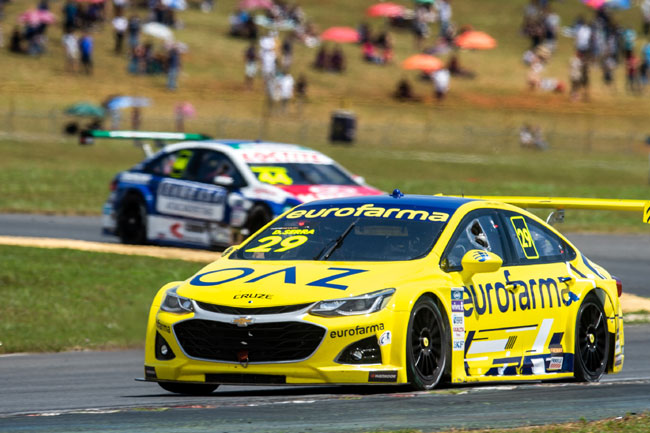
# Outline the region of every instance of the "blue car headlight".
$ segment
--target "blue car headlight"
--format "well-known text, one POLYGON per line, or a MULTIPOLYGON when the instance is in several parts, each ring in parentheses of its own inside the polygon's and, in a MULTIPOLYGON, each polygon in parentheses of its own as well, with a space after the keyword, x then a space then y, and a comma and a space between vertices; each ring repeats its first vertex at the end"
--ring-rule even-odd
POLYGON ((308 312, 313 315, 330 317, 333 316, 346 316, 370 314, 381 310, 387 305, 389 300, 395 291, 394 287, 354 297, 339 299, 322 301, 318 303, 308 312))
POLYGON ((174 313, 186 313, 194 311, 193 302, 188 298, 182 297, 176 293, 178 286, 170 289, 166 292, 164 300, 161 304, 160 309, 163 311, 174 313))

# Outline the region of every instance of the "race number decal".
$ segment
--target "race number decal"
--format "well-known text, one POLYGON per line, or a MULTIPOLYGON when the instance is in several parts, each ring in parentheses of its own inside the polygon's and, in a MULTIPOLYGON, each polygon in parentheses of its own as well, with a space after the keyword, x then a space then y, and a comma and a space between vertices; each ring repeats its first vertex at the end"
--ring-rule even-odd
POLYGON ((293 179, 287 174, 287 170, 283 167, 263 166, 251 166, 250 168, 252 172, 256 173, 259 181, 267 184, 274 185, 280 184, 285 185, 293 185, 293 179))
POLYGON ((182 150, 178 152, 177 157, 173 164, 171 168, 171 172, 169 173, 170 177, 177 178, 181 178, 193 154, 193 150, 185 149, 187 150, 182 150))
POLYGON ((518 240, 525 254, 526 258, 531 259, 535 259, 539 258, 539 255, 530 232, 528 228, 525 220, 523 216, 515 216, 510 218, 516 234, 518 240))
POLYGON ((262 253, 271 252, 284 252, 297 247, 303 244, 308 240, 307 236, 300 235, 296 236, 291 236, 283 239, 281 236, 270 236, 264 237, 258 240, 261 245, 245 250, 245 252, 258 252, 262 253), (274 249, 274 247, 279 244, 279 248, 274 249))

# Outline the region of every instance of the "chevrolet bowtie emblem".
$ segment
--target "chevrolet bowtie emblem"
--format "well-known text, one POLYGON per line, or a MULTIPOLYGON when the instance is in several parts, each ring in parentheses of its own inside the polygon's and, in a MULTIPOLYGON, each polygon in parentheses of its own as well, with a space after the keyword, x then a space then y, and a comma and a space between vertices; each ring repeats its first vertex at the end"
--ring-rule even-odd
POLYGON ((254 322, 254 319, 249 316, 245 317, 241 317, 234 319, 233 319, 232 323, 233 323, 240 327, 245 327, 254 322))

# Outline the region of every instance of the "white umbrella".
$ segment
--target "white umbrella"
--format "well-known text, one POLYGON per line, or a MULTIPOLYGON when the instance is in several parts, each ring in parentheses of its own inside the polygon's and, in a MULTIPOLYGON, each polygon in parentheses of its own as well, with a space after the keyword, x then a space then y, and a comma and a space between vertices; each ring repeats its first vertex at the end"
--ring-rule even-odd
POLYGON ((172 30, 168 27, 162 24, 155 22, 151 22, 146 24, 142 28, 142 32, 153 37, 167 41, 174 41, 174 36, 172 30))

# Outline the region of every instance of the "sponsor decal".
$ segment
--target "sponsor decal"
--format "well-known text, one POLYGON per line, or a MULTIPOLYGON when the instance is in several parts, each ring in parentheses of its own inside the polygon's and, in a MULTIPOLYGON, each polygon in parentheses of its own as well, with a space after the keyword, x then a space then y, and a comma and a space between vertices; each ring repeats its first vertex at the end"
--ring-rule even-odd
POLYGON ((264 166, 255 166, 251 165, 250 168, 252 172, 256 174, 259 181, 265 183, 273 185, 281 184, 286 185, 293 185, 293 179, 288 175, 286 167, 264 166))
POLYGON ((208 219, 220 221, 224 216, 226 193, 226 189, 221 187, 205 185, 167 179, 160 183, 157 192, 156 208, 159 213, 184 216, 193 218, 208 219))
POLYGON ((246 150, 241 153, 243 160, 250 164, 258 163, 262 164, 267 163, 301 163, 324 164, 331 164, 332 160, 324 155, 316 152, 304 150, 278 150, 260 148, 256 149, 246 150))
POLYGON ((156 320, 156 325, 157 329, 164 332, 169 333, 171 332, 171 327, 168 325, 164 324, 158 320, 156 320))
POLYGON ((290 194, 299 200, 304 203, 319 199, 338 198, 365 195, 376 195, 380 192, 372 188, 360 186, 332 185, 293 185, 289 186, 283 185, 277 185, 275 186, 290 194))
POLYGON ((273 295, 257 293, 245 294, 247 293, 243 294, 238 294, 233 296, 233 299, 272 299, 273 295))
POLYGON ((387 218, 399 220, 404 219, 413 220, 441 222, 445 222, 449 219, 449 214, 441 212, 437 212, 418 209, 377 207, 373 204, 365 204, 355 207, 345 207, 341 208, 335 207, 330 207, 314 208, 307 210, 296 210, 289 213, 285 218, 290 219, 304 218, 308 219, 315 218, 361 216, 371 218, 387 218))
POLYGON ((617 354, 615 358, 615 366, 619 366, 622 365, 623 361, 623 354, 621 353, 622 354, 617 354))
POLYGON ((547 368, 548 371, 555 370, 559 370, 562 368, 563 362, 563 357, 561 356, 555 357, 555 356, 550 358, 550 360, 549 364, 547 368))
POLYGON ((463 340, 456 340, 454 341, 453 342, 453 351, 464 351, 465 345, 465 341, 463 340))
POLYGON ((241 316, 243 317, 239 317, 232 320, 232 323, 235 324, 239 327, 246 327, 254 322, 254 318, 253 318, 249 316, 241 316))
MULTIPOLYGON (((216 286, 241 279, 250 276, 255 273, 255 269, 246 267, 234 267, 205 272, 194 276, 189 283, 195 286, 216 286)), ((340 290, 346 290, 349 286, 340 284, 332 284, 332 282, 354 275, 367 272, 367 270, 347 268, 341 268, 333 267, 327 269, 330 271, 336 271, 334 275, 329 276, 307 283, 308 286, 330 288, 340 290)), ((296 267, 292 266, 274 271, 254 277, 244 282, 247 283, 254 283, 277 274, 284 275, 284 284, 296 284, 297 279, 296 274, 296 267)))
POLYGON ((369 371, 368 382, 397 382, 397 371, 369 371))
POLYGON ((330 334, 330 338, 334 339, 368 334, 373 333, 384 330, 384 324, 382 323, 365 326, 357 326, 353 328, 331 331, 330 334))
POLYGON ((464 305, 463 301, 459 300, 452 300, 451 303, 451 311, 454 312, 463 312, 464 310, 464 305))
POLYGON ((379 346, 383 346, 387 345, 391 343, 391 331, 386 331, 380 336, 379 341, 379 346))
POLYGON ((451 299, 454 300, 462 300, 463 298, 463 288, 452 288, 451 291, 451 299))
POLYGON ((307 235, 314 234, 314 229, 313 229, 288 228, 290 229, 278 229, 273 231, 271 235, 307 235))
POLYGON ((150 174, 141 173, 125 172, 120 175, 120 181, 122 182, 145 185, 148 184, 152 177, 150 174))
POLYGON ((464 326, 454 326, 453 329, 453 339, 455 340, 460 339, 464 339, 465 333, 465 331, 464 326))
MULTIPOLYGON (((474 314, 481 315, 499 313, 506 313, 510 311, 544 309, 568 307, 576 300, 569 295, 569 288, 561 289, 562 285, 558 277, 531 279, 527 281, 519 280, 510 280, 510 271, 503 270, 504 280, 492 283, 464 286, 464 313, 466 318, 474 314), (515 285, 521 288, 516 293, 507 289, 507 285, 515 285)), ((454 301, 452 301, 452 312, 454 301)))
POLYGON ((455 326, 464 326, 464 314, 452 313, 452 325, 455 326))
POLYGON ((489 257, 490 256, 486 253, 482 251, 475 251, 473 254, 473 258, 479 262, 485 262, 489 257))
POLYGON ((549 348, 551 354, 561 354, 565 351, 563 351, 563 346, 558 344, 554 344, 556 345, 550 345, 549 348))

